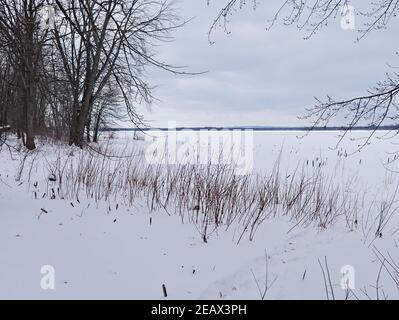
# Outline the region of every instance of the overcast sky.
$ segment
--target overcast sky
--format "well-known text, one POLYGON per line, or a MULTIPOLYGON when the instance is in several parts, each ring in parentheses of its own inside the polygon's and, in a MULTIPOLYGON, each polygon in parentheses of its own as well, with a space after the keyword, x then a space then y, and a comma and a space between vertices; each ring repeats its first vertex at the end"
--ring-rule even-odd
POLYGON ((360 42, 355 43, 357 35, 356 31, 341 29, 339 18, 309 40, 303 39, 306 34, 293 27, 277 26, 270 31, 266 31, 267 21, 273 12, 269 5, 270 1, 261 1, 255 12, 250 5, 232 17, 229 27, 231 34, 227 35, 220 29, 213 36, 216 44, 210 45, 208 41, 208 30, 223 2, 222 0, 214 0, 209 7, 206 0, 179 0, 180 14, 183 19, 196 18, 175 34, 176 40, 172 43, 159 47, 160 59, 176 65, 186 65, 188 71, 209 71, 205 74, 194 76, 176 76, 157 70, 149 70, 149 82, 158 86, 154 93, 161 100, 153 105, 151 112, 141 108, 148 123, 153 126, 167 126, 168 121, 176 121, 178 126, 231 125, 307 125, 296 117, 305 113, 305 108, 312 105, 315 96, 322 97, 328 93, 337 98, 346 98, 363 93, 378 80, 382 80, 388 68, 387 63, 398 65, 397 46, 397 23, 391 25, 390 29, 373 33, 360 42))

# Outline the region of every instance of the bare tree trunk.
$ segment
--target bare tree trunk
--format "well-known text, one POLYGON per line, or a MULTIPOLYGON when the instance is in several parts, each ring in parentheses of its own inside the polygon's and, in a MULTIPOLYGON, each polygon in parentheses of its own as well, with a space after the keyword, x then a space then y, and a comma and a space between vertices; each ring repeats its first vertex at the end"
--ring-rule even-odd
POLYGON ((92 120, 93 106, 91 106, 88 115, 87 120, 85 125, 86 127, 86 138, 87 142, 91 142, 91 126, 92 120))
MULTIPOLYGON (((73 136, 72 143, 81 148, 83 148, 84 144, 84 133, 91 104, 92 99, 91 98, 88 94, 85 94, 81 107, 80 111, 77 116, 76 120, 75 129, 73 133, 73 136)), ((90 89, 86 91, 90 91, 92 89, 90 89)))
POLYGON ((94 143, 98 143, 99 129, 101 118, 102 113, 101 109, 100 109, 97 114, 95 121, 93 136, 93 141, 94 143))
POLYGON ((30 85, 28 89, 27 87, 26 102, 25 113, 26 119, 26 130, 25 128, 26 136, 26 141, 25 145, 28 150, 33 150, 37 147, 35 145, 34 122, 34 95, 32 92, 32 88, 30 85))
POLYGON ((36 100, 35 89, 36 85, 34 72, 35 68, 34 62, 35 52, 35 46, 34 35, 35 21, 33 9, 33 2, 30 0, 25 11, 25 22, 26 26, 24 31, 25 37, 25 49, 23 59, 24 60, 23 67, 25 69, 23 75, 25 104, 24 116, 25 120, 26 143, 25 145, 28 150, 33 150, 36 148, 34 138, 35 140, 34 125, 34 119, 36 111, 36 100))

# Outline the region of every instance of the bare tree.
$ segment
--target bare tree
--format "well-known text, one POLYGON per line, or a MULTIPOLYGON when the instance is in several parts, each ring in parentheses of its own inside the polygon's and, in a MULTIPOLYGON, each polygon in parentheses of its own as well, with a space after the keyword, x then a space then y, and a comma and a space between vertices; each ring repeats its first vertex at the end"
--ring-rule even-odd
POLYGON ((42 47, 44 43, 45 35, 39 31, 38 15, 44 4, 44 0, 0 0, 0 37, 3 49, 3 53, 6 57, 7 63, 5 71, 8 74, 3 74, 3 83, 13 79, 13 82, 9 82, 6 96, 8 96, 7 103, 11 103, 10 99, 10 90, 14 90, 13 103, 13 109, 14 119, 16 123, 17 129, 21 131, 23 140, 26 147, 31 150, 35 148, 35 126, 38 98, 38 84, 40 81, 40 72, 42 64, 42 47))
POLYGON ((119 92, 118 88, 110 84, 106 88, 103 93, 101 99, 95 102, 92 119, 93 117, 92 133, 93 131, 93 142, 98 142, 99 138, 99 133, 101 129, 105 129, 110 126, 116 125, 122 121, 126 120, 126 118, 120 110, 123 104, 123 101, 119 92))
POLYGON ((61 17, 54 29, 54 37, 58 52, 60 56, 73 98, 71 121, 70 143, 82 147, 84 143, 84 135, 85 127, 90 126, 93 107, 95 103, 101 96, 107 83, 112 80, 118 88, 126 106, 126 110, 134 124, 138 124, 140 118, 136 112, 133 102, 140 102, 151 103, 152 99, 151 88, 144 79, 143 74, 146 66, 150 65, 176 73, 180 72, 175 68, 156 59, 153 48, 156 43, 171 40, 171 32, 180 26, 171 1, 167 0, 158 1, 150 0, 110 0, 106 1, 88 0, 55 0, 57 7, 57 12, 61 17))
POLYGON ((69 136, 69 143, 83 147, 86 141, 98 140, 98 130, 116 119, 129 117, 135 126, 142 125, 142 119, 136 109, 136 104, 149 104, 153 101, 152 88, 146 81, 145 72, 148 66, 160 68, 169 72, 183 74, 180 69, 157 59, 156 47, 161 43, 172 40, 172 32, 186 23, 179 22, 172 0, 0 0, 0 92, 2 96, 0 103, 0 124, 10 124, 29 150, 35 148, 35 135, 51 135, 59 139, 69 136), (43 11, 49 12, 50 7, 54 12, 55 19, 49 19, 44 23, 43 11))

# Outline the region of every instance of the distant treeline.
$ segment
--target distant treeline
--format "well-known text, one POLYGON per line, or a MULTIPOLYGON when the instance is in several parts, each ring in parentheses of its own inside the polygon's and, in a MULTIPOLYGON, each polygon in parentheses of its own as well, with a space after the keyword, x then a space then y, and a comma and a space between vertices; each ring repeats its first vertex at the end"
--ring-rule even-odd
MULTIPOLYGON (((179 127, 173 128, 173 130, 180 131, 190 131, 213 130, 217 131, 226 130, 242 130, 265 131, 373 131, 377 130, 380 131, 384 131, 399 130, 399 125, 389 125, 380 127, 372 126, 357 126, 352 128, 343 126, 315 127, 311 127, 299 126, 295 127, 279 126, 237 126, 215 127, 210 126, 200 127, 179 127)), ((165 131, 172 130, 172 128, 161 128, 151 127, 149 128, 105 128, 101 130, 104 131, 146 131, 165 131)))

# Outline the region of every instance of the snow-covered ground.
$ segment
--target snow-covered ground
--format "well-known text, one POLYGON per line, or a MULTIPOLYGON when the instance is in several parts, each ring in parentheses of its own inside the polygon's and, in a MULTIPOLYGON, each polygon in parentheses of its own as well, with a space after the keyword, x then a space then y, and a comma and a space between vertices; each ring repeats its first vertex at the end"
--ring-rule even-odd
MULTIPOLYGON (((61 298, 138 299, 164 299, 163 284, 168 292, 168 299, 261 299, 263 295, 267 299, 320 299, 331 298, 342 299, 391 299, 399 297, 397 269, 393 262, 399 263, 398 246, 398 217, 394 214, 380 234, 375 238, 375 230, 378 220, 368 209, 372 200, 377 208, 390 203, 393 212, 398 203, 393 199, 399 180, 399 174, 394 172, 396 163, 386 166, 386 162, 393 159, 394 140, 378 140, 353 155, 348 155, 356 149, 357 141, 345 141, 335 150, 337 132, 316 132, 303 139, 298 139, 299 132, 255 132, 253 146, 254 173, 268 174, 280 156, 280 173, 288 176, 298 166, 310 172, 320 165, 323 171, 350 194, 357 193, 359 201, 358 221, 350 228, 343 219, 326 228, 296 226, 287 216, 267 219, 260 226, 253 241, 244 238, 237 244, 238 227, 220 228, 213 232, 205 244, 195 225, 163 210, 150 211, 146 202, 139 199, 130 207, 119 202, 99 202, 83 197, 76 199, 51 199, 48 180, 51 163, 56 160, 56 154, 63 150, 75 158, 80 151, 45 143, 39 144, 38 150, 26 157, 3 146, 0 155, 0 299, 19 298, 57 299, 61 298), (53 266, 55 273, 55 290, 44 290, 41 285, 46 274, 42 266, 53 266), (345 284, 351 288, 350 292, 344 290, 345 284)), ((147 146, 149 142, 133 141, 131 133, 118 133, 112 144, 115 148, 134 147, 139 149, 147 146)), ((358 132, 351 136, 361 137, 366 133, 358 132)))

